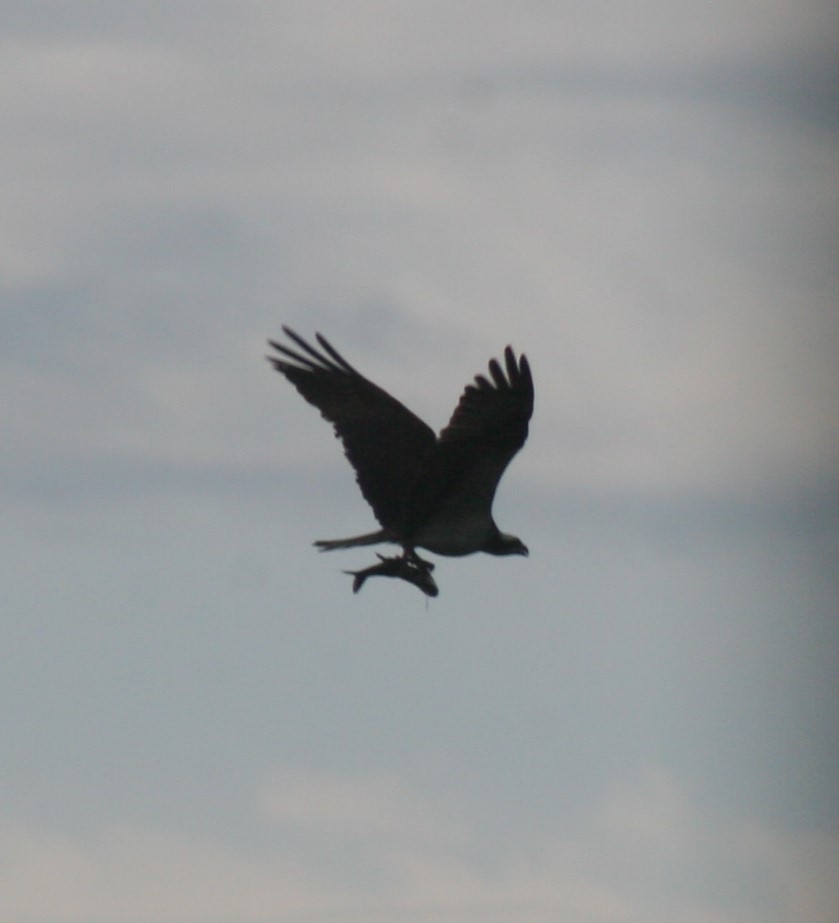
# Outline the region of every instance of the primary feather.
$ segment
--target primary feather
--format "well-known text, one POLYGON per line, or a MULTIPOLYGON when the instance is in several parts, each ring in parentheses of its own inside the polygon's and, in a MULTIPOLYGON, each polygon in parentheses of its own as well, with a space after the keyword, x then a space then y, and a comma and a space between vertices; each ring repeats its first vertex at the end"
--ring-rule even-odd
POLYGON ((415 481, 422 461, 435 446, 435 432, 401 403, 356 371, 320 334, 315 335, 324 352, 320 353, 287 326, 284 331, 307 355, 303 355, 269 339, 270 345, 287 358, 268 357, 270 362, 293 384, 305 399, 319 409, 323 417, 333 424, 336 434, 342 441, 346 455, 355 470, 360 489, 383 528, 402 529, 405 513, 405 485, 415 481))

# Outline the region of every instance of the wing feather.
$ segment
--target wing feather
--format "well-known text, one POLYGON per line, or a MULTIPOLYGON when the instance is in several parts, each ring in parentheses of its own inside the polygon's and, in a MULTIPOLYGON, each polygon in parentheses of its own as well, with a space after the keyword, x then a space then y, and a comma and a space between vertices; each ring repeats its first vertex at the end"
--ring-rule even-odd
POLYGON ((449 422, 441 433, 435 450, 426 459, 412 497, 410 525, 414 530, 424 523, 436 519, 454 524, 458 521, 491 521, 491 509, 497 486, 507 466, 526 440, 534 401, 533 381, 527 358, 522 354, 518 359, 509 345, 504 352, 505 368, 494 358, 488 365, 489 377, 479 374, 465 389, 449 422))
POLYGON ((274 367, 286 377, 306 400, 318 408, 324 418, 333 424, 336 435, 341 439, 347 457, 355 470, 359 487, 381 525, 398 531, 403 528, 408 497, 425 458, 434 448, 436 440, 433 430, 397 400, 356 371, 321 334, 315 335, 322 353, 285 325, 282 330, 299 348, 300 352, 274 341, 268 343, 282 355, 267 357, 274 367))

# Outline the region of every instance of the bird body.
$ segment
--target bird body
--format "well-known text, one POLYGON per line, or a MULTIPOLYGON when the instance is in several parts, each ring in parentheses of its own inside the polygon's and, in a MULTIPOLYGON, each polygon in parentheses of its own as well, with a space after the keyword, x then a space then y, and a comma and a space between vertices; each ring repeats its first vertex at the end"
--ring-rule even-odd
POLYGON ((489 362, 489 376, 479 375, 466 387, 449 422, 437 438, 433 430, 397 400, 356 371, 320 334, 315 335, 320 351, 286 326, 282 329, 300 351, 274 341, 268 342, 280 355, 267 358, 333 426, 355 471, 358 484, 382 528, 376 531, 345 539, 316 541, 322 551, 388 542, 403 546, 402 559, 384 559, 368 572, 407 579, 429 592, 431 565, 416 556, 416 547, 447 556, 462 556, 480 551, 495 555, 528 554, 526 546, 516 537, 500 532, 492 516, 492 504, 497 484, 510 461, 525 441, 533 406, 533 383, 526 356, 516 357, 509 345, 504 352, 504 368, 494 359, 489 362))

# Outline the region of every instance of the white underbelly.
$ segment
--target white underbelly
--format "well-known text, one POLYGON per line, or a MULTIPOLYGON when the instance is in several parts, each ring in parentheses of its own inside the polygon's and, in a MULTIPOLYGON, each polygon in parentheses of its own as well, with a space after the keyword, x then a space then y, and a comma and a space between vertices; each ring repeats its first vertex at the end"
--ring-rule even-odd
POLYGON ((490 534, 490 527, 485 518, 477 518, 471 519, 459 518, 456 522, 444 521, 435 521, 424 526, 416 536, 415 545, 441 555, 460 556, 473 553, 479 550, 490 534))

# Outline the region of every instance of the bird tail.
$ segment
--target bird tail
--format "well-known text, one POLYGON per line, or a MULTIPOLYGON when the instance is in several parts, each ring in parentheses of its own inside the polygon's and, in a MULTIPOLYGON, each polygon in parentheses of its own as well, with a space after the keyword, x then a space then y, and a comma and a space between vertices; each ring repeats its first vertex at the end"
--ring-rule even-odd
POLYGON ((364 546, 376 544, 390 540, 383 529, 378 531, 344 539, 332 540, 319 540, 313 543, 322 551, 327 551, 339 549, 344 549, 359 546, 364 546))

